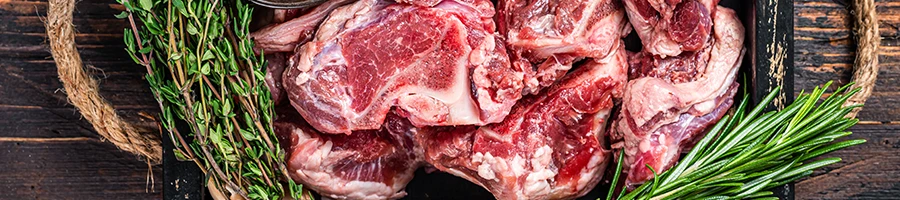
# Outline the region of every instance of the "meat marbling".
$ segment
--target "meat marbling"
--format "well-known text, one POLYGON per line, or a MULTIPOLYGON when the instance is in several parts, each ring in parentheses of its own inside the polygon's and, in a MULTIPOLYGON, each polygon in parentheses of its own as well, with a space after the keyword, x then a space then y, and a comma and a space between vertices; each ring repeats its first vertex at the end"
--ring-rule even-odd
POLYGON ((390 113, 383 128, 378 130, 355 131, 350 135, 323 134, 313 129, 291 108, 279 109, 277 120, 273 123, 281 145, 287 149, 287 166, 293 179, 325 196, 338 199, 396 199, 407 195, 403 190, 412 178, 415 170, 423 164, 421 160, 421 149, 415 146, 413 139, 415 128, 404 119, 390 113))
POLYGON ((500 32, 506 36, 507 47, 510 53, 511 61, 515 68, 526 71, 524 94, 536 94, 542 88, 549 86, 571 69, 573 63, 584 58, 603 58, 613 50, 620 38, 629 33, 631 26, 627 25, 620 0, 499 0, 497 20, 500 32))
POLYGON ((294 19, 295 18, 302 14, 303 14, 304 9, 276 9, 273 11, 272 22, 275 23, 282 23, 288 20, 294 19))
POLYGON ((421 6, 427 7, 431 7, 436 5, 442 1, 443 0, 396 0, 396 2, 405 3, 421 6))
POLYGON ((711 16, 716 12, 718 0, 623 0, 631 24, 642 41, 644 51, 663 57, 680 55, 684 51, 696 51, 704 48, 710 37, 712 22, 711 16))
POLYGON ((516 104, 512 112, 503 122, 480 127, 437 127, 425 128, 417 134, 416 139, 424 149, 426 162, 438 169, 467 179, 489 190, 497 199, 571 199, 584 195, 596 185, 602 176, 610 156, 609 151, 604 149, 606 122, 614 103, 613 99, 620 96, 627 78, 625 50, 621 41, 607 57, 590 60, 538 95, 526 97, 516 104))
POLYGON ((494 35, 493 6, 488 0, 445 0, 430 8, 381 0, 361 0, 353 4, 336 9, 319 28, 314 39, 298 49, 288 62, 283 84, 293 105, 315 129, 327 133, 350 133, 355 130, 379 129, 389 110, 394 107, 402 117, 408 118, 414 126, 481 125, 501 121, 521 96, 523 72, 510 67, 506 51, 499 37, 494 35))
POLYGON ((265 56, 267 62, 266 73, 265 77, 266 85, 269 90, 273 101, 275 105, 279 105, 284 100, 286 92, 285 91, 282 84, 282 75, 284 71, 286 63, 286 57, 285 53, 267 53, 265 56))
POLYGON ((632 55, 630 64, 632 80, 626 86, 621 113, 614 125, 617 130, 610 137, 614 141, 613 148, 625 148, 625 169, 628 173, 626 183, 629 187, 651 179, 654 173, 644 166, 649 165, 660 174, 676 163, 682 150, 692 146, 706 128, 720 119, 732 105, 737 86, 735 78, 743 56, 744 29, 736 17, 734 11, 720 6, 714 16, 712 35, 705 48, 695 52, 685 52, 678 56, 663 58, 645 51, 632 55))

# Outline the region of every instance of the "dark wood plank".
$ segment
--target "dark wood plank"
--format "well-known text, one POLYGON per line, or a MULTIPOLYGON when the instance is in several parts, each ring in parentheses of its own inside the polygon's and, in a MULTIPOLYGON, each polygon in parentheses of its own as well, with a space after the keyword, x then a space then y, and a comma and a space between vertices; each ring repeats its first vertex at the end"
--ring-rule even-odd
POLYGON ((86 137, 40 138, 24 138, 0 137, 0 149, 4 149, 0 156, 0 178, 0 199, 160 199, 160 181, 161 169, 157 167, 152 168, 152 176, 149 176, 149 166, 142 162, 137 160, 135 156, 123 151, 119 151, 112 145, 96 138, 86 137), (156 179, 154 184, 148 184, 148 176, 156 179))
MULTIPOLYGON (((77 34, 83 35, 88 34, 108 34, 104 36, 115 37, 121 37, 122 31, 127 25, 126 21, 109 16, 98 16, 94 17, 77 17, 73 19, 77 34)), ((45 16, 0 16, 1 23, 0 24, 0 28, 6 32, 25 33, 45 35, 43 23, 45 16)))
POLYGON ((775 1, 756 1, 755 8, 755 19, 751 25, 747 25, 750 29, 750 47, 755 54, 750 57, 752 64, 752 86, 753 90, 751 99, 755 102, 759 102, 771 91, 777 87, 781 87, 781 91, 773 101, 774 106, 768 109, 782 108, 793 101, 793 71, 794 67, 792 51, 794 47, 793 40, 793 22, 785 19, 790 19, 793 9, 790 1, 782 0, 775 1))
MULTIPOLYGON (((795 40, 795 86, 798 93, 800 89, 810 89, 831 80, 836 80, 840 83, 848 83, 852 74, 852 64, 854 60, 855 42, 850 30, 853 18, 849 14, 849 9, 838 0, 802 0, 794 2, 795 40)), ((880 70, 876 87, 866 106, 859 115, 860 120, 875 121, 900 121, 900 74, 900 2, 878 0, 876 4, 878 9, 882 40, 879 54, 880 70)))
MULTIPOLYGON (((0 58, 0 81, 3 85, 0 89, 0 95, 17 98, 0 98, 0 105, 17 105, 51 107, 57 108, 67 106, 65 93, 61 92, 62 85, 58 80, 55 64, 50 61, 4 61, 0 58)), ((116 62, 94 61, 85 58, 85 63, 94 67, 90 70, 91 75, 98 78, 102 96, 106 98, 114 107, 124 109, 149 109, 156 108, 156 102, 153 98, 143 78, 143 68, 130 62, 116 62)), ((115 51, 112 49, 104 49, 104 51, 115 51)), ((114 56, 119 54, 105 55, 114 56)))
POLYGON ((171 139, 165 139, 162 141, 163 151, 163 163, 162 165, 164 173, 162 180, 164 184, 162 189, 163 191, 163 199, 172 200, 180 199, 184 200, 195 199, 200 200, 207 199, 211 199, 206 190, 204 179, 205 175, 195 163, 190 161, 178 161, 172 149, 176 149, 171 139))
MULTIPOLYGON (((46 138, 69 137, 93 137, 98 135, 93 130, 92 125, 85 121, 81 120, 82 118, 74 108, 51 108, 31 106, 22 106, 0 105, 0 133, 0 137, 46 138)), ((134 123, 137 128, 151 132, 158 131, 156 123, 145 117, 153 109, 120 109, 116 111, 127 120, 134 123)))
MULTIPOLYGON (((749 27, 750 49, 751 56, 747 59, 753 64, 748 67, 751 71, 751 99, 753 104, 758 104, 776 88, 780 88, 771 105, 765 109, 772 110, 783 108, 794 101, 793 86, 794 71, 793 54, 793 20, 787 20, 792 18, 793 8, 792 0, 773 0, 771 1, 755 1, 753 19, 746 27, 749 27)), ((780 199, 791 200, 795 198, 793 182, 773 189, 773 191, 780 199)))
MULTIPOLYGON (((158 166, 149 166, 135 155, 119 150, 112 144, 102 141, 90 124, 83 120, 78 111, 68 104, 47 45, 43 22, 48 2, 41 0, 28 1, 16 0, 0 1, 0 150, 0 190, 0 199, 162 199, 162 168, 158 166)), ((74 22, 77 32, 76 39, 85 64, 93 67, 90 74, 99 78, 101 94, 114 105, 120 115, 137 124, 139 128, 158 133, 156 125, 148 116, 158 110, 143 79, 143 68, 132 63, 123 50, 121 33, 126 24, 124 20, 112 17, 123 9, 113 1, 87 0, 77 2, 74 22)))
MULTIPOLYGON (((125 8, 114 1, 100 0, 83 0, 77 2, 75 12, 73 13, 76 19, 80 18, 92 17, 114 19, 111 15, 119 14, 125 8)), ((46 0, 8 0, 0 4, 0 15, 31 16, 46 16, 46 12, 48 4, 46 0)))
MULTIPOLYGON (((110 144, 100 142, 92 129, 66 101, 58 82, 46 42, 41 16, 45 16, 47 3, 43 0, 8 0, 0 4, 0 150, 0 158, 6 162, 0 162, 0 198, 99 199, 160 199, 161 176, 160 167, 154 167, 155 191, 145 192, 146 165, 131 155, 120 151, 110 144)), ((900 157, 900 122, 900 80, 900 1, 878 1, 882 34, 881 69, 877 88, 859 117, 871 124, 854 127, 854 138, 867 138, 869 143, 830 154, 844 158, 843 162, 817 172, 814 176, 797 183, 797 197, 801 199, 839 199, 854 198, 877 199, 895 199, 900 191, 900 157)), ((142 79, 143 69, 131 63, 124 51, 120 34, 126 23, 112 17, 123 9, 111 0, 84 0, 77 3, 75 26, 78 32, 76 39, 86 64, 96 67, 92 74, 101 78, 101 93, 114 104, 122 115, 149 128, 156 127, 139 113, 156 113, 155 103, 142 79)), ((794 2, 794 51, 795 65, 794 86, 798 89, 807 89, 833 79, 849 81, 855 46, 849 30, 851 19, 841 0, 799 0, 794 2)))
POLYGON ((850 129, 854 133, 849 138, 856 139, 865 139, 869 142, 825 155, 821 157, 839 157, 843 159, 840 163, 815 171, 811 177, 800 181, 796 183, 796 196, 800 199, 897 199, 900 192, 900 152, 900 124, 893 124, 889 125, 858 125, 850 129))
MULTIPOLYGON (((900 191, 900 91, 900 37, 900 1, 876 1, 882 40, 879 55, 880 69, 875 89, 859 116, 865 125, 858 125, 851 129, 854 133, 850 138, 863 138, 869 140, 865 144, 825 155, 831 157, 841 157, 844 161, 815 172, 812 177, 799 181, 796 185, 796 198, 801 199, 896 199, 900 191)), ((850 81, 856 46, 851 30, 853 19, 844 0, 799 0, 794 2, 795 76, 795 94, 802 89, 809 90, 830 80, 835 80, 841 85, 850 81)))

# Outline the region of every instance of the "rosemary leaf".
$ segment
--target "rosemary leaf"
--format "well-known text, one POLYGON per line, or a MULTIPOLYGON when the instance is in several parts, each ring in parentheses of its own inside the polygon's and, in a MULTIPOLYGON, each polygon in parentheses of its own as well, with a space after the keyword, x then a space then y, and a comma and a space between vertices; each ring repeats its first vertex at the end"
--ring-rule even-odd
MULTIPOLYGON (((669 170, 658 174, 654 171, 654 178, 630 192, 619 191, 626 194, 618 199, 771 199, 773 194, 766 190, 809 175, 816 169, 839 162, 841 158, 829 158, 813 161, 811 159, 829 152, 864 143, 865 140, 834 141, 850 135, 846 130, 856 124, 859 120, 846 118, 846 114, 860 105, 842 107, 843 102, 860 90, 848 90, 849 85, 838 88, 832 95, 822 100, 825 90, 832 84, 830 82, 821 87, 817 87, 810 93, 802 92, 794 103, 779 111, 761 112, 771 102, 778 90, 773 91, 758 105, 746 113, 747 97, 741 102, 733 116, 725 116, 710 130, 684 158, 669 170)), ((612 185, 609 191, 614 191, 616 185, 612 185)), ((622 173, 618 167, 616 174, 622 173)))

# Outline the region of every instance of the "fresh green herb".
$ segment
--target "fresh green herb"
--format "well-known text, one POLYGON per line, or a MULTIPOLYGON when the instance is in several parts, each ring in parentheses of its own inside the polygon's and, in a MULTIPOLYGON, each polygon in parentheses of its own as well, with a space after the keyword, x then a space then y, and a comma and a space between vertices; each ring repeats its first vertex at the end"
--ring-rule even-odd
POLYGON ((285 153, 279 146, 272 129, 273 103, 262 76, 266 62, 261 55, 254 54, 252 41, 248 38, 252 8, 239 0, 118 0, 128 11, 116 16, 129 19, 131 30, 124 30, 126 49, 133 60, 145 67, 148 73, 145 77, 161 108, 160 119, 163 128, 167 130, 176 147, 174 151, 179 158, 193 161, 207 173, 215 187, 226 197, 237 195, 247 199, 280 199, 287 194, 295 198, 301 198, 302 186, 295 183, 289 178, 284 162, 285 153), (185 123, 190 129, 190 133, 182 133, 175 127, 185 123), (139 29, 135 22, 136 17, 144 25, 139 29))
MULTIPOLYGON (((748 98, 744 99, 734 115, 723 117, 699 143, 683 158, 675 166, 618 199, 735 199, 772 197, 772 193, 767 190, 812 174, 812 170, 838 162, 841 158, 828 158, 812 161, 817 156, 840 149, 864 143, 861 139, 832 143, 836 139, 850 135, 846 130, 856 124, 858 120, 844 117, 853 109, 863 105, 842 107, 843 102, 860 90, 847 90, 851 84, 838 88, 831 96, 819 102, 831 82, 820 88, 816 87, 810 94, 802 92, 795 102, 780 111, 762 112, 776 96, 778 89, 771 93, 749 113, 745 112, 748 98)), ((619 165, 615 174, 619 175, 621 169, 619 165)), ((616 186, 614 183, 609 191, 613 191, 616 186)))
MULTIPOLYGON (((618 157, 617 164, 614 176, 611 182, 611 186, 608 191, 606 199, 608 200, 612 199, 613 194, 615 193, 615 189, 618 185, 618 181, 622 170, 624 158, 624 150, 620 150, 619 156, 618 157)), ((617 199, 621 198, 624 193, 625 192, 620 192, 620 194, 617 199)))

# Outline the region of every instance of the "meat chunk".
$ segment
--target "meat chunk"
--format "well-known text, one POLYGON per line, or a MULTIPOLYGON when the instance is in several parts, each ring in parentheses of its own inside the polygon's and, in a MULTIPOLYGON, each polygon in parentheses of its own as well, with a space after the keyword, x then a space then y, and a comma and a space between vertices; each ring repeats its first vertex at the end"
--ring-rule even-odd
POLYGON ((700 77, 700 73, 705 69, 708 64, 710 53, 713 48, 706 48, 695 52, 687 51, 678 56, 663 58, 650 54, 649 52, 643 51, 630 55, 629 62, 629 80, 645 77, 653 77, 662 79, 674 83, 681 83, 693 81, 700 77))
POLYGON ((350 135, 321 134, 307 125, 292 108, 279 109, 279 115, 274 124, 276 134, 279 135, 282 146, 287 148, 287 166, 293 179, 325 196, 337 199, 396 199, 406 195, 403 189, 412 178, 415 170, 421 166, 421 149, 417 148, 413 140, 414 128, 404 119, 392 114, 386 120, 384 128, 378 130, 358 131, 350 135))
POLYGON ((491 2, 484 0, 445 0, 434 7, 423 7, 380 0, 363 0, 335 10, 319 29, 314 40, 302 46, 290 60, 284 76, 284 85, 292 104, 315 129, 327 133, 349 133, 355 130, 379 129, 389 110, 394 106, 401 116, 409 119, 414 126, 479 125, 501 121, 521 96, 523 72, 511 68, 502 41, 494 35, 493 10, 491 2))
POLYGON ((712 15, 716 11, 718 0, 623 0, 631 24, 642 41, 644 51, 663 57, 680 55, 684 51, 695 51, 705 48, 708 43, 712 27, 712 15))
POLYGON ((589 61, 540 94, 527 97, 517 103, 512 112, 503 122, 480 127, 449 127, 427 128, 417 134, 416 139, 424 149, 426 162, 438 169, 467 179, 487 189, 498 199, 571 199, 584 195, 598 183, 607 165, 609 153, 603 146, 607 119, 613 106, 613 99, 620 96, 627 78, 625 52, 620 41, 608 57, 589 61))
POLYGON ((294 19, 300 15, 304 9, 275 9, 273 13, 273 17, 272 22, 277 23, 282 23, 288 20, 294 19))
POLYGON ((500 32, 506 36, 512 64, 518 69, 526 71, 524 94, 535 94, 542 88, 549 86, 571 69, 573 63, 584 58, 603 58, 613 51, 619 40, 630 32, 621 3, 617 0, 498 0, 498 15, 497 19, 500 32))
POLYGON ((286 66, 286 56, 282 53, 269 53, 265 55, 267 63, 266 73, 265 78, 266 85, 270 92, 273 101, 275 105, 279 105, 284 100, 286 93, 282 85, 282 75, 286 66))
POLYGON ((293 52, 297 46, 302 44, 312 39, 312 35, 318 26, 332 10, 351 2, 351 0, 330 0, 301 15, 299 10, 275 10, 272 22, 276 22, 250 34, 250 37, 255 40, 254 50, 258 52, 263 51, 266 53, 279 52, 293 52), (288 20, 282 23, 278 20, 288 20))
POLYGON ((396 2, 405 3, 421 6, 427 7, 431 7, 436 5, 442 1, 440 0, 396 0, 396 2))
POLYGON ((625 169, 628 173, 626 184, 632 186, 653 178, 653 172, 644 166, 648 165, 661 174, 677 161, 682 150, 691 147, 707 127, 719 120, 732 105, 737 86, 735 78, 743 56, 744 29, 732 10, 720 6, 716 12, 710 44, 696 52, 685 52, 678 56, 663 58, 642 52, 632 56, 631 69, 632 74, 636 79, 629 81, 624 94, 621 114, 615 123, 617 131, 611 136, 613 148, 625 148, 625 169))

